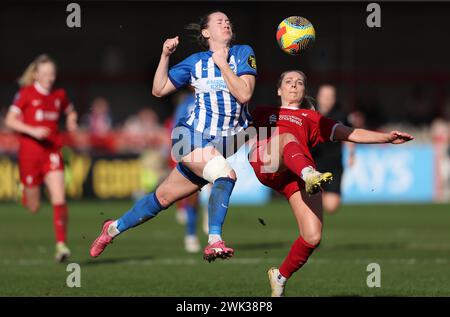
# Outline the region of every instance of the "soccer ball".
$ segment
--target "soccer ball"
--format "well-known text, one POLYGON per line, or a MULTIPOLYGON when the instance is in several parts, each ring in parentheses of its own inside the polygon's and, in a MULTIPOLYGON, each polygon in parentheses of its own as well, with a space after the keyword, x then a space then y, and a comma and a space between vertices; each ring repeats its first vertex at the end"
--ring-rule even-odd
POLYGON ((315 31, 313 25, 305 18, 297 16, 292 16, 285 19, 279 24, 276 35, 277 40, 280 47, 283 51, 291 55, 299 55, 301 52, 309 47, 315 39, 315 31))

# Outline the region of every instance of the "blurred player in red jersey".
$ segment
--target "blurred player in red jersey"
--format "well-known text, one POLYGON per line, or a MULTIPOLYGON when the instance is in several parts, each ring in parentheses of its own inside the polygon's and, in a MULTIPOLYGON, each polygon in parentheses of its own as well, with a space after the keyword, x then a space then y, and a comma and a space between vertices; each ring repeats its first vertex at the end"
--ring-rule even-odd
POLYGON ((331 141, 347 141, 357 143, 385 143, 400 144, 414 139, 408 134, 397 131, 382 133, 361 129, 356 129, 343 125, 336 121, 323 116, 318 112, 314 110, 305 92, 306 88, 306 76, 300 71, 295 70, 285 72, 281 75, 278 85, 278 94, 281 99, 281 107, 260 107, 253 111, 253 124, 258 130, 258 139, 249 155, 250 162, 258 179, 264 184, 284 195, 289 202, 297 222, 300 235, 292 246, 288 255, 279 268, 271 268, 268 272, 273 297, 283 296, 286 282, 294 272, 301 268, 321 241, 322 229, 322 194, 314 195, 320 191, 322 185, 331 181, 332 173, 321 173, 315 170, 315 164, 310 152, 311 148, 320 143, 331 141), (274 128, 264 138, 261 128, 274 128))
POLYGON ((64 183, 64 166, 61 153, 62 140, 58 130, 58 124, 62 113, 66 114, 66 126, 68 131, 72 132, 77 129, 77 114, 68 99, 64 89, 52 89, 56 78, 56 63, 46 55, 39 55, 26 69, 19 81, 21 87, 8 111, 5 122, 8 127, 20 134, 20 147, 18 155, 18 159, 21 183, 24 187, 22 199, 22 204, 34 214, 38 211, 40 204, 40 185, 44 182, 48 190, 54 213, 54 227, 56 235, 56 248, 55 259, 61 263, 70 256, 70 251, 66 245, 67 223, 68 213, 65 196, 64 183))

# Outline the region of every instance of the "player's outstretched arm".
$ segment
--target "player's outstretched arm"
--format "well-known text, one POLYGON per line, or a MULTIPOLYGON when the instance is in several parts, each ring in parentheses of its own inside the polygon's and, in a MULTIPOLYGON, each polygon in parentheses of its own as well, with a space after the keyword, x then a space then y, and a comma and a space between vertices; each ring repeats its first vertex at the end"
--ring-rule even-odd
POLYGON ((162 52, 158 66, 154 76, 152 91, 152 94, 156 97, 163 97, 167 95, 176 90, 176 88, 168 78, 169 60, 170 56, 176 49, 179 43, 178 36, 174 38, 168 39, 164 42, 162 52))
POLYGON ((334 138, 336 140, 343 141, 347 141, 357 143, 364 143, 369 144, 380 143, 384 143, 401 144, 410 141, 414 139, 414 137, 406 133, 398 131, 393 131, 386 133, 379 132, 363 129, 357 128, 353 128, 339 124, 335 129, 334 138))

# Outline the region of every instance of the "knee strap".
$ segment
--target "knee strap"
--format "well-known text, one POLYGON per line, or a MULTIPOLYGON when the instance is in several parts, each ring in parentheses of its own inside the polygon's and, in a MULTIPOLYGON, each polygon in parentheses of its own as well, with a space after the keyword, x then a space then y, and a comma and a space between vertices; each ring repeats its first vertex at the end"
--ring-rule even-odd
POLYGON ((211 183, 213 183, 219 178, 229 178, 229 173, 233 170, 232 168, 223 156, 217 156, 207 162, 203 170, 203 178, 211 183))

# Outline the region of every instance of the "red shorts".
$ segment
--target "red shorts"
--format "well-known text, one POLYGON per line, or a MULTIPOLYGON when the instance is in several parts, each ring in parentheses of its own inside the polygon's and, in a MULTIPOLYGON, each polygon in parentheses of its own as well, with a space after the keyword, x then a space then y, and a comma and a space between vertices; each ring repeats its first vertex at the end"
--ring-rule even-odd
MULTIPOLYGON (((250 152, 249 157, 250 164, 252 167, 256 176, 261 183, 271 188, 281 194, 288 200, 295 192, 305 189, 305 184, 299 175, 294 174, 293 172, 286 168, 275 172, 267 172, 267 168, 264 163, 260 156, 261 148, 256 148, 250 152)), ((315 167, 314 161, 311 166, 315 167)))
POLYGON ((250 162, 251 165, 259 181, 264 185, 269 187, 283 195, 287 200, 296 192, 306 188, 303 180, 288 169, 271 173, 263 172, 263 167, 261 161, 257 160, 256 162, 250 162))
POLYGON ((29 151, 20 149, 18 160, 21 183, 26 187, 41 185, 46 174, 51 171, 64 170, 64 165, 61 152, 57 150, 51 150, 45 149, 29 151))

